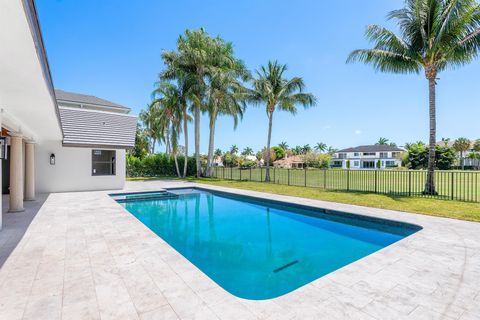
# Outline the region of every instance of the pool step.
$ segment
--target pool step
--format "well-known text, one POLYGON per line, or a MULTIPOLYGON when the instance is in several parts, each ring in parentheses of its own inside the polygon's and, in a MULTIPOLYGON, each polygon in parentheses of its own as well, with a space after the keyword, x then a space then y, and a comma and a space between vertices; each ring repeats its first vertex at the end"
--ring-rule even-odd
POLYGON ((169 192, 165 190, 159 190, 161 191, 147 192, 128 193, 114 194, 110 195, 113 199, 120 203, 139 201, 150 200, 156 200, 167 199, 178 198, 178 195, 169 192))

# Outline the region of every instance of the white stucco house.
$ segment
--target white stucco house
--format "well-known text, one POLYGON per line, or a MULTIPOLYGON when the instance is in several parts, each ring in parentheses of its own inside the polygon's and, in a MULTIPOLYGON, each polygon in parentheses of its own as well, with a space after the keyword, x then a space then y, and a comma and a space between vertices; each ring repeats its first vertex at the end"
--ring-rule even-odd
POLYGON ((0 152, 2 169, 1 176, 3 193, 9 193, 9 212, 23 211, 23 201, 34 200, 36 192, 52 192, 115 189, 122 189, 125 179, 125 151, 134 146, 137 118, 128 114, 130 109, 97 97, 54 90, 35 6, 33 0, 4 1, 0 6, 0 88, 0 121, 1 127, 0 152))
POLYGON ((350 169, 387 169, 401 166, 401 154, 404 150, 400 148, 387 145, 365 145, 361 146, 344 149, 338 151, 333 155, 332 164, 332 168, 341 168, 348 169, 348 161, 350 164, 350 169), (380 168, 376 167, 379 162, 380 164, 380 168))

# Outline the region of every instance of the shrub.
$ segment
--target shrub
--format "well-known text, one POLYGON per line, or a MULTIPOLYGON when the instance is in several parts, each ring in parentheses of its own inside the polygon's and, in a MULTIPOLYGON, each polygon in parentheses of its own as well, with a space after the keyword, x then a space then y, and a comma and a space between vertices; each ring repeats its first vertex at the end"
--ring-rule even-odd
MULTIPOLYGON (((169 157, 164 154, 158 154, 149 155, 142 159, 136 157, 132 155, 127 155, 126 160, 127 177, 139 177, 146 176, 144 177, 161 176, 177 176, 174 159, 169 157)), ((187 176, 195 175, 195 158, 189 156, 187 166, 187 176)), ((178 156, 177 158, 181 172, 183 172, 184 156, 178 156)))
POLYGON ((247 160, 243 160, 245 161, 241 161, 240 166, 242 169, 246 169, 253 168, 256 166, 256 162, 255 161, 247 160))

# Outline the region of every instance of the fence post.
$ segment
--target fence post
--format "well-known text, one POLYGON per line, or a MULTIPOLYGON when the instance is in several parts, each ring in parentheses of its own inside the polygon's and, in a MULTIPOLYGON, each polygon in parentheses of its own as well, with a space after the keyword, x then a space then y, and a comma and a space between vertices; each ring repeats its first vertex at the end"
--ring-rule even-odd
POLYGON ((273 168, 273 182, 275 185, 276 181, 276 172, 275 174, 276 171, 274 166, 273 168))
POLYGON ((377 193, 378 191, 378 170, 375 170, 374 189, 374 193, 377 193))
POLYGON ((240 181, 242 181, 242 169, 240 166, 239 169, 240 181))
POLYGON ((412 192, 411 188, 412 190, 411 182, 412 178, 411 180, 412 171, 409 170, 408 173, 409 171, 408 180, 408 185, 409 183, 408 192, 409 196, 413 195, 412 194, 412 192))
POLYGON ((347 191, 351 190, 350 189, 350 171, 351 170, 347 169, 347 191))
POLYGON ((233 180, 233 167, 229 167, 231 168, 230 173, 230 180, 233 180))
POLYGON ((252 167, 250 167, 250 172, 249 181, 253 180, 252 179, 252 167))
POLYGON ((260 167, 261 171, 260 169, 261 173, 260 171, 261 174, 260 175, 260 182, 263 182, 263 177, 262 179, 263 171, 263 167, 260 167))
POLYGON ((287 168, 287 179, 288 183, 286 184, 290 185, 290 170, 291 169, 287 168))
POLYGON ((451 200, 454 200, 454 172, 451 172, 451 200))
POLYGON ((329 169, 325 169, 324 172, 324 184, 323 182, 324 186, 325 191, 326 189, 327 175, 327 170, 329 169))
POLYGON ((305 166, 304 170, 304 174, 305 172, 304 177, 305 177, 304 181, 304 185, 306 188, 307 184, 307 169, 305 166))

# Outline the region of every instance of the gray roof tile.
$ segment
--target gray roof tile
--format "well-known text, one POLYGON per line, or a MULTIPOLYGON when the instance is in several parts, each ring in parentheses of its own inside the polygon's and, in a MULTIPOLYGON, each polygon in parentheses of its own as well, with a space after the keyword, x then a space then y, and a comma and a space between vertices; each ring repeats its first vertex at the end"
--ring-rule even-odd
POLYGON ((124 114, 73 108, 59 107, 61 124, 63 129, 64 135, 63 144, 66 146, 80 146, 91 147, 95 146, 102 147, 125 148, 133 148, 135 143, 135 137, 137 117, 124 114))
POLYGON ((124 109, 126 110, 130 110, 130 108, 126 107, 110 101, 99 98, 95 96, 69 92, 63 91, 64 90, 55 89, 55 94, 58 101, 65 101, 84 104, 88 104, 95 105, 111 107, 124 109))

